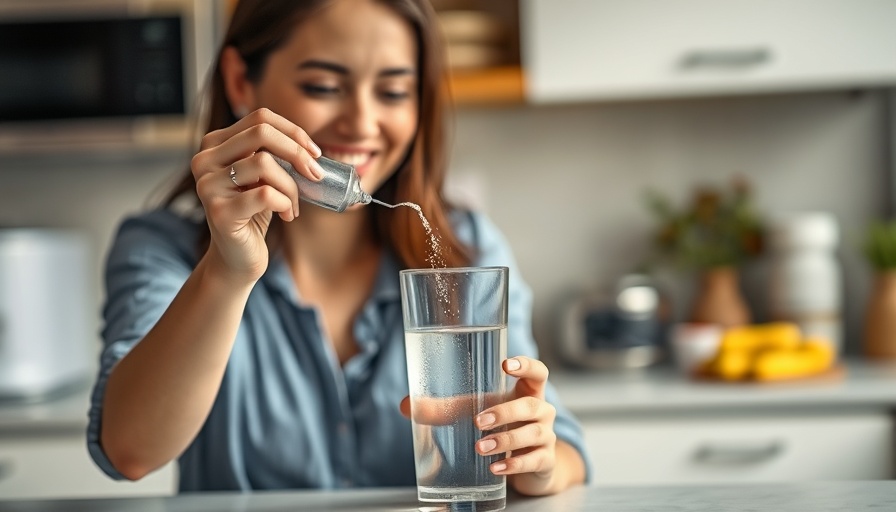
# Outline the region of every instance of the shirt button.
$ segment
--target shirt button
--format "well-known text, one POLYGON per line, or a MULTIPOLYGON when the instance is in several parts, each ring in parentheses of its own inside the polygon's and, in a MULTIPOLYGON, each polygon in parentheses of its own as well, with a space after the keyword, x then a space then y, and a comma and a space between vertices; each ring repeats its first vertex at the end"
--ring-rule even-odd
POLYGON ((342 478, 341 482, 343 487, 353 487, 354 484, 352 480, 348 478, 342 478))
POLYGON ((340 435, 347 435, 348 431, 348 426, 346 422, 342 421, 340 422, 339 422, 337 426, 337 430, 340 435))

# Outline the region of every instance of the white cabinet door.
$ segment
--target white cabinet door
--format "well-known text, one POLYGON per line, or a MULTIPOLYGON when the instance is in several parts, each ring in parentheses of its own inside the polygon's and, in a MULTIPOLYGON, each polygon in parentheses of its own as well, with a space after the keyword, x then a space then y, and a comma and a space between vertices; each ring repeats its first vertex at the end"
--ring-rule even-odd
POLYGON ((896 0, 521 0, 521 40, 528 98, 535 103, 793 91, 896 84, 896 0))
POLYGON ((172 495, 176 489, 176 471, 173 463, 137 482, 111 480, 96 467, 88 455, 83 433, 70 435, 23 437, 0 437, 0 499, 42 499, 129 496, 172 495))
POLYGON ((584 422, 585 436, 594 469, 594 480, 597 485, 647 485, 834 480, 890 479, 893 475, 893 422, 885 412, 843 415, 813 415, 786 417, 758 417, 703 419, 647 419, 602 422, 594 421, 584 422))

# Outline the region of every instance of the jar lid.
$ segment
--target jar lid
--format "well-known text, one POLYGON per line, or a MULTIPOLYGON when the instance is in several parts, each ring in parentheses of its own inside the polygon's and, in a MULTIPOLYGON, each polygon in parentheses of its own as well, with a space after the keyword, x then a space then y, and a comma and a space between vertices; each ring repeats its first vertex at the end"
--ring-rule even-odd
POLYGON ((825 212, 797 212, 795 213, 781 214, 771 219, 768 231, 769 245, 773 248, 832 248, 837 245, 839 238, 839 231, 837 221, 833 214, 825 212))

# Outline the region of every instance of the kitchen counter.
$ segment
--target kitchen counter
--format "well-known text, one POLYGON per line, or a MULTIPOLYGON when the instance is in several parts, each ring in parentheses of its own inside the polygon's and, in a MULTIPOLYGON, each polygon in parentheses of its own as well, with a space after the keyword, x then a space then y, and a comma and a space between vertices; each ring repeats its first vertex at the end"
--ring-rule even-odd
MULTIPOLYGON (((565 406, 581 417, 650 414, 693 412, 748 411, 758 409, 824 408, 828 409, 857 408, 896 408, 896 364, 849 361, 844 364, 845 375, 841 378, 804 382, 753 384, 696 382, 685 378, 672 367, 663 367, 627 372, 556 369, 551 373, 551 380, 557 388, 565 406)), ((85 385, 75 392, 51 401, 29 404, 0 404, 0 430, 43 429, 83 429, 87 425, 90 385, 85 385)))
MULTIPOLYGON (((699 511, 730 512, 768 510, 779 512, 828 512, 876 510, 896 510, 896 481, 861 481, 857 482, 820 482, 793 484, 606 488, 594 487, 577 487, 554 496, 540 498, 510 497, 506 508, 507 512, 586 512, 609 511, 620 512, 699 511)), ((23 501, 0 501, 0 512, 238 512, 266 511, 314 512, 441 511, 450 509, 417 503, 415 490, 411 488, 357 490, 333 492, 313 491, 234 493, 210 493, 188 494, 172 497, 89 500, 23 501)))
POLYGON ((14 402, 0 402, 0 431, 21 430, 26 430, 30 432, 50 430, 82 430, 86 428, 88 421, 89 397, 92 390, 92 385, 85 382, 62 394, 46 400, 20 403, 14 402))
MULTIPOLYGON (((840 378, 809 382, 757 385, 696 382, 683 378, 671 368, 657 368, 636 372, 574 372, 555 367, 551 377, 565 404, 579 417, 591 459, 603 463, 595 468, 594 481, 603 487, 614 486, 737 484, 828 480, 871 481, 891 478, 894 473, 894 410, 896 406, 896 365, 851 361, 840 378), (698 456, 708 449, 729 449, 731 440, 752 443, 747 446, 762 450, 763 459, 750 465, 711 466, 698 456)), ((0 478, 0 498, 131 496, 164 496, 173 493, 176 472, 173 464, 138 483, 113 482, 100 473, 88 456, 84 444, 90 385, 74 393, 41 403, 0 405, 0 464, 0 474, 6 465, 6 478, 0 478)))
POLYGON ((551 380, 557 388, 565 406, 581 417, 602 417, 691 412, 748 412, 752 410, 837 409, 885 409, 896 408, 896 364, 861 361, 848 361, 843 363, 844 375, 802 381, 771 383, 737 383, 696 381, 683 377, 675 368, 665 367, 634 371, 579 371, 561 370, 552 372, 551 380))

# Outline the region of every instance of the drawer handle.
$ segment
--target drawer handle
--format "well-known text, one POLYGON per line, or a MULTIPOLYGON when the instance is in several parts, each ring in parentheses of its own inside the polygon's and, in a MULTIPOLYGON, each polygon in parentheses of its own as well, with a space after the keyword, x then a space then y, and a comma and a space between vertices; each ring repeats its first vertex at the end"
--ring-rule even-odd
POLYGON ((769 49, 759 48, 725 49, 703 50, 695 50, 687 52, 679 61, 679 67, 686 71, 693 71, 707 69, 744 69, 754 67, 768 63, 771 59, 772 54, 769 49))
POLYGON ((13 472, 13 462, 10 460, 0 460, 0 482, 11 476, 13 472))
POLYGON ((706 443, 699 447, 694 454, 694 461, 703 464, 726 465, 746 465, 762 463, 774 459, 784 452, 784 443, 777 441, 772 441, 755 444, 735 443, 706 443))

